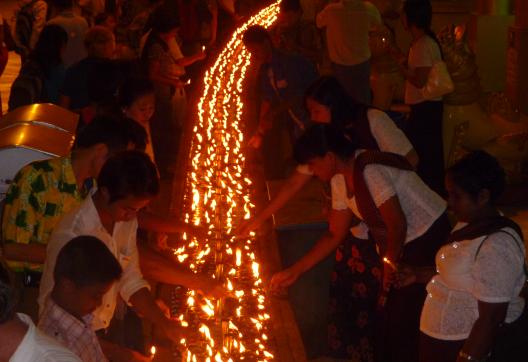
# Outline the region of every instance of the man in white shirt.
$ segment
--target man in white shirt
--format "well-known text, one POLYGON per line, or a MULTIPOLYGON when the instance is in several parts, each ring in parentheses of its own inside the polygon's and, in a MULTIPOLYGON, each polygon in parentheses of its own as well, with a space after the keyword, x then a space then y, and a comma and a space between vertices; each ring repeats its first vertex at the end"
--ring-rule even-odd
POLYGON ((328 51, 334 73, 345 89, 356 101, 369 104, 371 100, 370 81, 370 66, 369 31, 381 24, 381 17, 378 10, 373 4, 359 0, 343 0, 329 4, 316 16, 316 24, 318 28, 325 28, 328 51))
POLYGON ((82 235, 94 236, 102 241, 110 250, 118 260, 123 270, 122 279, 104 295, 102 305, 93 312, 93 330, 107 329, 113 317, 119 297, 132 306, 141 315, 163 331, 172 340, 178 343, 181 337, 181 325, 167 318, 157 305, 149 290, 149 284, 144 280, 139 267, 136 240, 137 226, 137 213, 149 204, 159 191, 159 180, 155 166, 146 154, 136 151, 126 151, 110 158, 103 167, 98 178, 98 190, 94 195, 89 197, 76 209, 64 216, 52 234, 47 249, 47 255, 40 287, 39 300, 40 314, 46 306, 54 286, 53 272, 58 254, 64 245, 73 238, 82 235))
POLYGON ((0 357, 0 361, 19 362, 82 362, 77 356, 53 339, 40 332, 35 326, 31 319, 27 315, 15 313, 16 297, 16 292, 14 287, 13 278, 10 277, 8 269, 0 260, 0 357))

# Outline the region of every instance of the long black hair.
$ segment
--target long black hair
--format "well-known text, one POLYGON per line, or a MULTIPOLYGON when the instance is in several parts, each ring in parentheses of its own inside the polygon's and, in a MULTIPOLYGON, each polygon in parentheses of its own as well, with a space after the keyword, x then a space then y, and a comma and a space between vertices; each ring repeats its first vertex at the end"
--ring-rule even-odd
POLYGON ((305 104, 308 99, 312 99, 318 103, 323 105, 329 108, 331 113, 331 124, 345 134, 353 143, 358 145, 363 143, 360 135, 357 130, 358 126, 357 122, 368 119, 367 112, 370 106, 356 101, 350 96, 336 78, 331 76, 322 76, 313 83, 305 93, 305 104))
POLYGON ((328 152, 332 152, 342 160, 350 159, 358 148, 356 144, 348 138, 346 136, 341 129, 331 124, 316 124, 306 130, 300 138, 296 142, 294 146, 294 159, 300 164, 306 164, 311 160, 318 157, 324 157, 328 152))
POLYGON ((442 49, 439 41, 435 33, 431 30, 432 18, 432 6, 430 0, 405 0, 403 7, 403 12, 405 13, 408 25, 413 25, 418 28, 422 30, 438 44, 442 58, 443 58, 442 49))
POLYGON ((45 76, 49 78, 52 68, 62 63, 61 53, 63 48, 65 47, 68 41, 68 34, 63 28, 57 25, 46 25, 43 29, 36 44, 34 49, 30 55, 30 59, 36 62, 40 65, 45 76))
POLYGON ((321 104, 329 108, 331 113, 331 123, 337 127, 343 129, 347 128, 354 120, 360 111, 364 110, 367 106, 354 100, 346 91, 335 77, 331 76, 322 76, 313 83, 310 86, 305 93, 305 105, 307 99, 312 99, 321 104))

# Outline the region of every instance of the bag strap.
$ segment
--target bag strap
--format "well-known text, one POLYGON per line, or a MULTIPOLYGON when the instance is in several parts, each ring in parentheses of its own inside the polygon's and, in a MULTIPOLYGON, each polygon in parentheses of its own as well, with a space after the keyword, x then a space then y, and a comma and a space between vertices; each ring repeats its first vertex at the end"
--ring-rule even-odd
POLYGON ((354 191, 358 208, 361 214, 380 250, 381 255, 385 254, 386 248, 387 228, 376 205, 368 187, 364 174, 365 168, 369 165, 376 164, 396 168, 402 170, 412 171, 413 168, 406 158, 397 154, 370 150, 366 150, 356 157, 353 171, 354 191))

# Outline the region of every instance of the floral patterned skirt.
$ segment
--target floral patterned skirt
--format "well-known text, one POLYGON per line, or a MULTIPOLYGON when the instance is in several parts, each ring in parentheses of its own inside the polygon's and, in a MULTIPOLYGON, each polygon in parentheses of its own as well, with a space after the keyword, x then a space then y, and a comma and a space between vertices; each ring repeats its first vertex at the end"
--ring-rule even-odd
POLYGON ((371 240, 357 239, 351 235, 341 243, 336 251, 336 263, 331 276, 329 311, 328 338, 328 357, 353 361, 374 361, 374 349, 373 345, 375 330, 375 319, 378 299, 381 283, 381 262, 376 250, 375 243, 371 240))

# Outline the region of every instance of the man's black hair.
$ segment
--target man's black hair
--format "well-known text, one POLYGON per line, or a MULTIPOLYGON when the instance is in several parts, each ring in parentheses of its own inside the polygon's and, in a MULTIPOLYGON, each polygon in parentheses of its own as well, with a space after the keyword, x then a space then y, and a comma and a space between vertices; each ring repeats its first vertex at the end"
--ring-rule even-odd
POLYGON ((156 167, 150 159, 144 152, 136 151, 124 151, 113 156, 108 159, 102 168, 98 178, 98 186, 100 189, 105 188, 108 192, 110 196, 110 202, 114 202, 125 198, 129 196, 153 198, 159 193, 159 179, 156 167))
POLYGON ((82 287, 91 286, 97 284, 107 284, 119 280, 122 274, 122 268, 117 259, 103 242, 95 237, 87 235, 78 236, 69 241, 60 251, 57 257, 54 272, 54 279, 56 284, 62 279, 67 279, 74 283, 77 287, 82 287))

